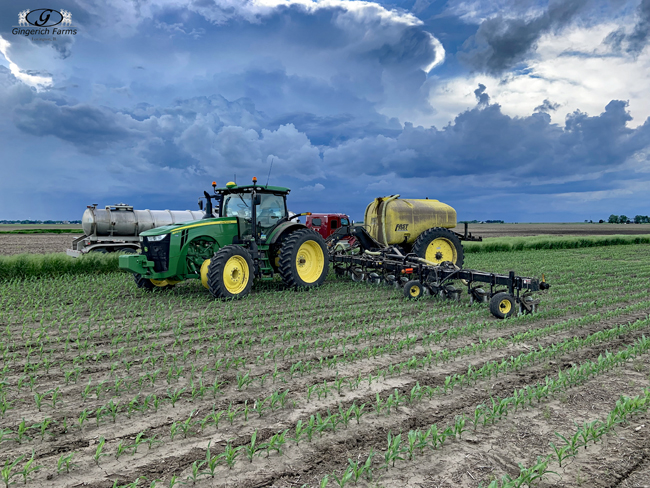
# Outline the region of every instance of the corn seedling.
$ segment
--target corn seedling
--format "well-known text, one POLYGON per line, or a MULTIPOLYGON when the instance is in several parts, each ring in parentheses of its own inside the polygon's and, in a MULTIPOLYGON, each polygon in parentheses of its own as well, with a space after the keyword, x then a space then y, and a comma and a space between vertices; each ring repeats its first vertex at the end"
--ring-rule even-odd
POLYGON ((11 480, 20 473, 13 471, 16 466, 24 457, 24 455, 20 456, 12 462, 6 459, 4 466, 0 470, 0 477, 6 488, 13 484, 11 480))
POLYGON ((32 473, 41 470, 42 466, 33 465, 34 461, 35 452, 33 449, 31 457, 23 467, 19 474, 23 476, 23 481, 26 486, 27 480, 28 476, 32 473))
POLYGON ((57 473, 61 473, 64 469, 66 473, 69 473, 70 469, 76 466, 72 461, 75 451, 67 455, 62 455, 57 461, 57 473))
POLYGON ((102 457, 110 455, 102 452, 106 441, 104 437, 102 437, 104 436, 100 437, 99 442, 94 455, 93 458, 94 459, 96 464, 99 466, 99 462, 101 458, 102 457))

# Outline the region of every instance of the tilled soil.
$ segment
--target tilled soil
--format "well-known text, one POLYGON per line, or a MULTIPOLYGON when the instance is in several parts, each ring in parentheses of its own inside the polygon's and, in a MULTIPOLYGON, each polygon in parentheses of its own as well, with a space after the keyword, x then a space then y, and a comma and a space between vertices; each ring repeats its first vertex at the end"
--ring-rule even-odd
MULTIPOLYGON (((650 330, 650 246, 619 246, 613 256, 601 248, 542 252, 538 260, 528 253, 480 257, 488 269, 539 267, 549 278, 551 289, 541 294, 540 313, 499 321, 490 315, 485 305, 469 306, 466 295, 460 303, 434 299, 404 302, 399 291, 333 280, 317 290, 302 294, 270 285, 237 302, 213 302, 198 283, 184 283, 169 292, 136 290, 127 275, 85 276, 6 284, 0 297, 0 324, 3 334, 0 392, 0 456, 10 461, 26 456, 16 464, 19 473, 31 455, 40 470, 26 476, 32 486, 123 486, 139 480, 137 486, 174 485, 263 487, 322 486, 326 475, 335 487, 351 461, 364 463, 372 452, 372 477, 360 476, 356 485, 394 487, 412 486, 479 487, 534 465, 538 457, 553 454, 551 443, 562 445, 558 434, 571 435, 582 422, 605 419, 621 396, 641 395, 650 383, 650 353, 645 353, 552 395, 535 400, 495 422, 474 426, 470 420, 475 408, 512 395, 515 390, 530 387, 571 368, 639 342, 650 330), (466 419, 465 431, 434 449, 428 446, 386 464, 387 437, 401 434, 402 445, 407 444, 409 431, 452 426, 462 414, 466 419), (574 344, 563 352, 480 378, 460 382, 448 391, 406 402, 414 388, 442 388, 450 378, 561 344, 574 344), (296 439, 296 426, 338 414, 334 421, 296 439), (212 478, 205 461, 208 445, 212 455, 225 455, 230 448, 236 457, 229 468, 225 457, 220 457, 212 478), (245 451, 255 435, 258 446, 274 442, 286 431, 277 449, 261 449, 249 460, 245 451), (361 418, 342 421, 345 411, 365 404, 361 418), (432 363, 409 366, 409 361, 445 354, 432 363), (403 398, 389 409, 379 406, 403 398)), ((643 413, 618 426, 596 443, 588 443, 560 465, 552 459, 540 486, 640 487, 647 483, 650 419, 643 413)))
POLYGON ((71 248, 71 244, 73 239, 81 236, 81 234, 18 234, 14 235, 8 234, 0 234, 0 255, 12 255, 25 253, 38 254, 42 254, 63 252, 71 248))

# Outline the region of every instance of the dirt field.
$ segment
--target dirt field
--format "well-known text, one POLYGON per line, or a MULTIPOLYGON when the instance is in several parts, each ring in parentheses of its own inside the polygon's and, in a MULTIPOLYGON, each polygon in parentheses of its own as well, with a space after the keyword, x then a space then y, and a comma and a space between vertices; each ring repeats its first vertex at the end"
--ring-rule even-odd
MULTIPOLYGON (((650 234, 650 224, 629 224, 625 225, 613 224, 470 224, 468 229, 474 236, 491 237, 517 236, 552 235, 583 235, 650 234)), ((42 253, 64 252, 71 247, 72 240, 81 235, 59 235, 55 234, 31 235, 12 235, 0 234, 0 255, 10 255, 24 253, 42 253)), ((463 227, 459 226, 455 231, 463 233, 463 227)), ((5 227, 21 227, 19 226, 0 226, 1 230, 5 227)), ((65 227, 74 228, 74 226, 61 226, 65 227)))
POLYGON ((24 253, 43 254, 59 252, 65 252, 71 245, 73 239, 83 234, 20 234, 16 235, 4 234, 0 234, 0 255, 12 255, 24 253))
POLYGON ((236 302, 214 302, 198 282, 178 284, 173 290, 149 293, 136 289, 130 277, 122 274, 17 282, 6 285, 0 298, 0 325, 5 336, 0 384, 0 459, 12 461, 24 455, 14 470, 19 473, 34 452, 33 465, 42 469, 26 475, 31 486, 137 486, 160 480, 156 486, 243 487, 354 486, 349 460, 370 466, 357 479, 358 487, 479 487, 537 465, 539 456, 548 456, 548 472, 539 486, 638 487, 650 484, 650 417, 643 411, 620 418, 621 395, 638 396, 650 385, 650 341, 643 339, 650 327, 650 245, 584 249, 475 254, 466 256, 466 267, 540 277, 544 272, 552 288, 541 294, 540 313, 501 321, 493 318, 485 304, 470 306, 466 293, 459 304, 435 298, 406 302, 398 290, 330 278, 323 287, 307 293, 282 290, 278 283, 256 288, 250 297, 236 302), (610 418, 611 429, 569 450, 556 432, 570 441, 580 427, 605 425, 610 418), (560 466, 551 443, 566 455, 560 466), (388 447, 388 436, 401 435, 400 440, 388 447))

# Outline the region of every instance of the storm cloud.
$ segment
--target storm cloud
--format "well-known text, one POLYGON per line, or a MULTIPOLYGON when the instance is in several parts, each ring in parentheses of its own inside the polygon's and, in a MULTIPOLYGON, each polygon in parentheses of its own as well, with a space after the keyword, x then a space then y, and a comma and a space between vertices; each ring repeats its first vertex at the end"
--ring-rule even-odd
MULTIPOLYGON (((62 2, 59 8, 70 10, 80 35, 59 44, 39 43, 11 33, 17 8, 2 4, 0 33, 0 135, 9 165, 0 184, 1 217, 60 217, 48 206, 12 207, 30 187, 30 175, 37 174, 51 182, 53 194, 64 195, 66 218, 76 218, 87 203, 124 201, 147 208, 193 208, 196 194, 212 181, 248 180, 255 176, 291 188, 291 209, 298 211, 344 211, 359 219, 369 200, 383 194, 438 198, 454 205, 467 218, 520 218, 514 208, 545 212, 543 205, 528 205, 554 193, 591 203, 572 206, 576 216, 593 211, 594 201, 628 193, 627 206, 650 203, 639 188, 650 184, 649 104, 637 96, 646 78, 649 1, 572 0, 541 3, 530 0, 367 1, 321 0, 175 0, 171 2, 62 2), (497 206, 507 215, 482 215, 497 206)), ((564 218, 560 212, 538 218, 564 218)))
POLYGON ((570 24, 574 18, 592 6, 594 2, 590 0, 551 0, 545 10, 540 14, 531 16, 515 17, 500 13, 482 21, 476 33, 466 40, 458 54, 458 58, 473 70, 493 74, 500 74, 512 68, 525 59, 528 54, 535 48, 537 42, 543 34, 560 29, 570 24))

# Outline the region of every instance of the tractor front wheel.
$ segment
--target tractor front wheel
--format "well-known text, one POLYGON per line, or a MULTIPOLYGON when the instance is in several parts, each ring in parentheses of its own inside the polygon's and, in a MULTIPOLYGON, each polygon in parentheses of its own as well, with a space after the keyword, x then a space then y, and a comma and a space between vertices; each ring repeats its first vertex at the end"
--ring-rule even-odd
POLYGON ((222 248, 208 262, 206 279, 207 287, 214 298, 221 299, 235 298, 239 299, 249 294, 252 286, 254 276, 253 273, 254 268, 252 259, 249 253, 245 248, 235 245, 230 245, 222 248))
POLYGON ((282 244, 279 259, 279 272, 285 285, 292 288, 309 288, 321 285, 325 280, 329 270, 329 256, 325 242, 320 234, 310 229, 300 229, 290 234, 282 244))
POLYGON ((152 291, 155 287, 155 285, 148 279, 143 277, 139 274, 134 273, 133 275, 137 288, 143 289, 147 291, 152 291))

